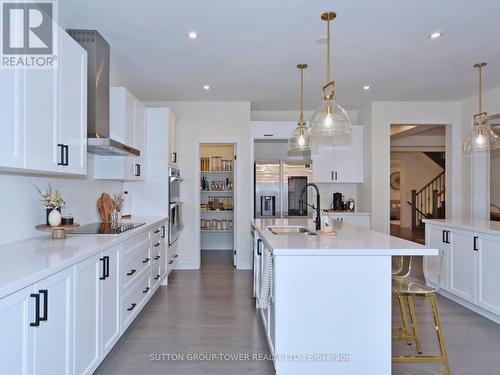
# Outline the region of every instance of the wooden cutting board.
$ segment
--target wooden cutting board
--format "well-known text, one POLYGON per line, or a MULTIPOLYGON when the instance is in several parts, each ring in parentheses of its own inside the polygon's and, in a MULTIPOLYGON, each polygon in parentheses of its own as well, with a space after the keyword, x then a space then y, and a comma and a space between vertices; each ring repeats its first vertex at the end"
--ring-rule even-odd
POLYGON ((100 197, 97 201, 97 207, 101 218, 103 222, 109 222, 110 216, 112 210, 113 202, 111 197, 106 193, 102 193, 100 197))

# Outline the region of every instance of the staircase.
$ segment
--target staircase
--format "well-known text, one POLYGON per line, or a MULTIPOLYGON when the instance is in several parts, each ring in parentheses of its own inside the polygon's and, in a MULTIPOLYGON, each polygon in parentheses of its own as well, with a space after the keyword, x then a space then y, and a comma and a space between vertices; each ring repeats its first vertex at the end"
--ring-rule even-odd
POLYGON ((445 152, 423 152, 425 155, 444 170, 445 170, 445 152))
POLYGON ((423 219, 428 218, 440 219, 445 218, 445 172, 443 171, 421 189, 419 191, 415 190, 411 190, 411 202, 407 202, 412 208, 412 229, 423 229, 424 227, 423 219))

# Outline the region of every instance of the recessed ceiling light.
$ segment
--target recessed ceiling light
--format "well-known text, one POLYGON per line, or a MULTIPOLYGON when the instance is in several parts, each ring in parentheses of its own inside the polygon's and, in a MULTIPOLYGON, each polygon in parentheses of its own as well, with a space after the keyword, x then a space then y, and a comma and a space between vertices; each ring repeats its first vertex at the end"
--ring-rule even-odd
POLYGON ((187 35, 188 38, 193 39, 197 39, 198 37, 198 33, 195 31, 190 31, 187 35))
POLYGON ((442 33, 440 32, 435 32, 431 33, 428 37, 431 39, 437 39, 442 36, 442 33))
POLYGON ((208 85, 204 85, 203 88, 205 90, 210 90, 210 86, 208 85))
POLYGON ((363 88, 363 90, 367 91, 371 89, 371 86, 369 85, 364 85, 363 88))

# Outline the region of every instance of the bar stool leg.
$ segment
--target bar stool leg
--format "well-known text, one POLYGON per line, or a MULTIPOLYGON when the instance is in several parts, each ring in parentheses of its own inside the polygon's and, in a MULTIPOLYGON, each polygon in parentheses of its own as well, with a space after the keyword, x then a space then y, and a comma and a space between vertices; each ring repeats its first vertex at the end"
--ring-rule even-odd
MULTIPOLYGON (((401 313, 403 327, 402 328, 402 332, 403 336, 408 336, 409 334, 408 323, 404 301, 404 297, 400 295, 398 295, 398 297, 401 313)), ((407 345, 411 345, 412 343, 410 339, 408 339, 407 344, 407 345)))
POLYGON ((418 354, 422 354, 423 352, 421 343, 419 335, 419 330, 414 307, 413 298, 412 296, 407 296, 409 308, 411 321, 413 329, 413 335, 415 339, 417 352, 418 354))
POLYGON ((438 308, 435 293, 429 295, 432 307, 434 318, 436 332, 439 344, 441 356, 445 371, 445 375, 450 375, 450 371, 447 352, 445 344, 443 332, 440 320, 438 308))

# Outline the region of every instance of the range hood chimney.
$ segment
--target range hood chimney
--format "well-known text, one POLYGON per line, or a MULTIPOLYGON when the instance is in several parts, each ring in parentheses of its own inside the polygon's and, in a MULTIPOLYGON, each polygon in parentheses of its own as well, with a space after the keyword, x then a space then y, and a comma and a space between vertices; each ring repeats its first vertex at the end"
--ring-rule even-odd
POLYGON ((103 37, 95 30, 67 29, 68 34, 86 50, 88 59, 87 66, 88 71, 87 102, 87 114, 88 152, 101 155, 139 156, 141 151, 117 141, 110 138, 109 105, 109 81, 110 59, 110 49, 109 45, 103 37))

